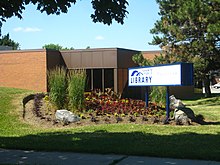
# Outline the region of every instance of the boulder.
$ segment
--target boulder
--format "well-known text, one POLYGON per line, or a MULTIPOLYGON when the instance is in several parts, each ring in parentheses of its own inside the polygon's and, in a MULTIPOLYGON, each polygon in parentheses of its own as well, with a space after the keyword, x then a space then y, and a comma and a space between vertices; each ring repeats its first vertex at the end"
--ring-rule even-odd
POLYGON ((180 108, 184 108, 185 106, 181 100, 177 99, 176 99, 174 95, 172 95, 169 97, 170 103, 170 109, 174 110, 175 109, 180 108))
POLYGON ((76 115, 75 115, 71 112, 67 110, 63 109, 61 110, 57 110, 55 114, 55 116, 56 120, 61 121, 65 123, 68 123, 77 122, 81 119, 76 115))
POLYGON ((186 115, 191 121, 196 122, 196 118, 194 113, 192 109, 186 107, 182 108, 179 108, 177 109, 183 111, 186 115))
POLYGON ((174 112, 174 119, 177 125, 189 125, 190 123, 189 119, 186 114, 182 111, 178 109, 175 109, 174 112))
POLYGON ((193 111, 189 108, 185 108, 187 107, 183 108, 179 108, 174 110, 174 115, 173 117, 175 121, 178 125, 188 125, 192 122, 190 121, 195 122, 196 122, 196 118, 193 111))
POLYGON ((176 99, 174 95, 172 95, 169 97, 170 105, 170 109, 175 111, 174 112, 173 119, 175 120, 176 124, 182 125, 182 124, 186 125, 184 124, 190 124, 191 121, 196 122, 196 118, 194 112, 193 113, 192 109, 186 107, 181 100, 177 99, 176 99))

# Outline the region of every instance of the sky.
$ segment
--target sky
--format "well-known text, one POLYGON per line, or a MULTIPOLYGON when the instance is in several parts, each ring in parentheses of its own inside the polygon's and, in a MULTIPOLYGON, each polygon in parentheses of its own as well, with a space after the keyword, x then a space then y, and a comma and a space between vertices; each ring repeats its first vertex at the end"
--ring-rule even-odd
POLYGON ((63 13, 60 15, 48 15, 37 10, 35 5, 27 5, 22 15, 23 19, 13 17, 3 22, 2 31, 2 35, 9 33, 11 39, 19 43, 20 45, 20 49, 41 49, 46 44, 58 44, 64 47, 72 47, 75 49, 84 49, 89 46, 91 48, 123 48, 143 51, 160 50, 158 46, 149 45, 153 37, 149 30, 153 28, 155 22, 160 18, 158 14, 159 10, 158 4, 156 4, 155 0, 128 0, 129 4, 127 9, 129 13, 125 19, 123 25, 113 22, 113 24, 109 26, 101 23, 94 23, 90 17, 93 12, 91 1, 85 0, 78 0, 76 4, 69 8, 68 13, 63 13))

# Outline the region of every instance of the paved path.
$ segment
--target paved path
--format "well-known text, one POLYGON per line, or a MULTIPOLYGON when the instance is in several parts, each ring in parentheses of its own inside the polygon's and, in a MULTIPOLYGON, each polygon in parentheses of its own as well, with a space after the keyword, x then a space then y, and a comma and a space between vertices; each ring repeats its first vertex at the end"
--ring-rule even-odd
POLYGON ((15 164, 35 165, 220 165, 220 162, 211 161, 191 160, 174 159, 166 158, 160 158, 148 157, 136 156, 114 155, 86 154, 79 153, 61 152, 40 152, 30 151, 16 150, 12 150, 0 149, 0 164, 8 164, 6 165, 15 164))

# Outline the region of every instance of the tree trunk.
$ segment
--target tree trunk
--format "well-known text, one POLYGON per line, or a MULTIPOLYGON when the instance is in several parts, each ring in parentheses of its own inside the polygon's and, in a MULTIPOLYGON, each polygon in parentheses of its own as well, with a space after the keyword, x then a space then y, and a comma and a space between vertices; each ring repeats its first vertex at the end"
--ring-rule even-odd
POLYGON ((205 95, 205 97, 211 97, 210 81, 209 76, 210 75, 206 75, 204 79, 205 95))

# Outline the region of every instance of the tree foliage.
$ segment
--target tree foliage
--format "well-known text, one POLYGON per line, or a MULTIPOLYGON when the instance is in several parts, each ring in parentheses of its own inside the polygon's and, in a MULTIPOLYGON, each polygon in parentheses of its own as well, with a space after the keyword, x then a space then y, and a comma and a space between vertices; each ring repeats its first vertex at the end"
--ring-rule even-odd
POLYGON ((95 10, 94 14, 91 15, 92 20, 95 22, 102 22, 109 25, 113 22, 111 21, 114 20, 119 23, 123 24, 124 22, 124 18, 128 12, 126 9, 126 8, 128 4, 127 0, 92 0, 92 3, 91 1, 94 10, 95 10))
MULTIPOLYGON (((49 15, 52 14, 56 14, 58 15, 62 13, 67 13, 69 8, 77 2, 77 0, 1 0, 0 3, 0 21, 6 21, 6 19, 10 18, 13 16, 15 16, 21 19, 22 17, 23 11, 25 10, 25 6, 32 3, 33 4, 37 6, 37 10, 41 12, 45 12, 49 15)), ((112 24, 112 20, 114 20, 122 24, 124 23, 124 19, 126 15, 128 13, 126 9, 128 4, 127 0, 91 0, 91 3, 94 10, 94 13, 90 15, 94 23, 95 22, 100 22, 108 25, 112 24)))
POLYGON ((1 37, 1 32, 2 22, 0 20, 0 35, 1 37))
POLYGON ((1 37, 0 42, 0 46, 8 46, 12 47, 13 50, 18 50, 19 48, 19 43, 14 41, 15 40, 10 39, 9 32, 8 34, 1 37))
POLYGON ((49 44, 46 44, 41 48, 45 49, 58 50, 74 50, 74 48, 72 47, 69 48, 61 46, 62 45, 56 44, 51 44, 53 43, 49 44))
MULTIPOLYGON (((220 57, 219 59, 220 51, 220 0, 184 0, 186 1, 178 0, 156 0, 160 8, 159 15, 162 17, 155 24, 153 29, 151 29, 151 33, 155 35, 151 44, 158 45, 164 50, 164 54, 163 59, 166 63, 181 62, 193 62, 197 79, 201 79, 206 80, 203 82, 208 82, 207 78, 210 71, 220 68, 220 57)), ((209 84, 206 84, 206 92, 210 94, 209 84)))
MULTIPOLYGON (((133 55, 132 58, 133 61, 140 66, 152 66, 162 64, 164 64, 168 62, 165 59, 163 54, 157 55, 155 55, 154 59, 150 59, 144 58, 142 53, 140 53, 133 55)), ((152 102, 156 102, 160 104, 161 105, 165 105, 166 100, 165 95, 166 97, 166 88, 162 86, 153 86, 151 87, 150 88, 150 98, 152 102)))

